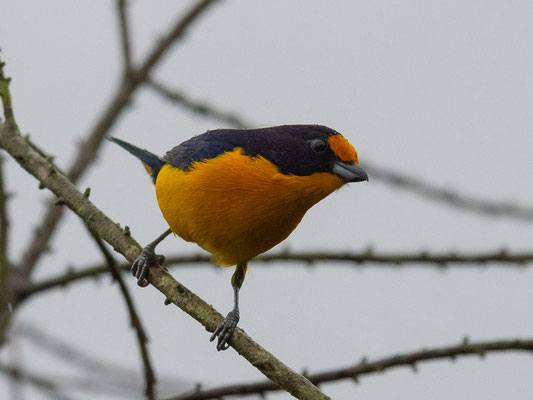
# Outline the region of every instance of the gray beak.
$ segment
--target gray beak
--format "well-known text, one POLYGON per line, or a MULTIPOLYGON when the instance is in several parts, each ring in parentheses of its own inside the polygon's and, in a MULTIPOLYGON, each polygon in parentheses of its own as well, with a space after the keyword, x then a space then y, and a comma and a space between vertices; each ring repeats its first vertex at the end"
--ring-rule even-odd
POLYGON ((368 175, 364 169, 359 165, 355 163, 348 163, 340 161, 335 161, 332 172, 336 174, 348 182, 356 182, 367 181, 369 180, 368 175))

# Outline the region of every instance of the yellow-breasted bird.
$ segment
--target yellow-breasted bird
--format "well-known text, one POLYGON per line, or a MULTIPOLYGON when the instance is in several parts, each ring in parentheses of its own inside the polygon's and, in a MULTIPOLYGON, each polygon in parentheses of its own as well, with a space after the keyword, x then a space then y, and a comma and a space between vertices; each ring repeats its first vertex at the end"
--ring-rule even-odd
POLYGON ((155 254, 155 247, 172 232, 187 241, 194 242, 213 255, 216 263, 223 266, 237 266, 231 280, 234 291, 234 307, 211 337, 212 341, 218 336, 217 350, 226 350, 229 346, 229 341, 239 319, 238 297, 250 260, 281 242, 294 230, 310 207, 347 183, 369 180, 367 174, 360 166, 356 150, 341 134, 332 129, 318 125, 287 125, 266 128, 245 130, 223 129, 210 131, 194 137, 173 148, 161 157, 116 138, 108 138, 140 159, 153 180, 160 209, 170 228, 146 247, 131 266, 140 286, 147 286, 146 278, 149 267, 162 264, 163 257, 155 254))

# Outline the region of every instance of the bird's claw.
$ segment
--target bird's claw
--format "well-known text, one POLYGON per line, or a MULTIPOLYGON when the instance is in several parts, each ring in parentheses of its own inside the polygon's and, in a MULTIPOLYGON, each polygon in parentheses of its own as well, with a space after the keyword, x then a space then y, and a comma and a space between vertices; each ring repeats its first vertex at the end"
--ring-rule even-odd
POLYGON ((218 336, 217 350, 219 351, 229 349, 229 342, 236 327, 238 323, 240 318, 238 310, 231 310, 226 317, 223 322, 219 325, 210 338, 210 341, 212 341, 218 336))
POLYGON ((155 266, 162 267, 165 259, 164 255, 156 255, 154 250, 150 245, 144 247, 141 253, 135 260, 132 265, 131 269, 132 273, 137 279, 137 284, 142 287, 145 287, 149 284, 146 278, 147 278, 148 272, 150 268, 155 266))

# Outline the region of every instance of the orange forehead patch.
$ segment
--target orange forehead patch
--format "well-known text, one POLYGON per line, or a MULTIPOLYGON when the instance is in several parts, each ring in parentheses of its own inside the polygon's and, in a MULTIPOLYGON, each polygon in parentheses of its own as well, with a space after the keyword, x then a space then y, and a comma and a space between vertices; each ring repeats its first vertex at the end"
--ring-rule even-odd
POLYGON ((330 136, 328 140, 330 147, 333 151, 342 161, 349 162, 355 162, 359 165, 359 161, 357 152, 354 148, 350 142, 340 134, 335 134, 337 135, 330 136))

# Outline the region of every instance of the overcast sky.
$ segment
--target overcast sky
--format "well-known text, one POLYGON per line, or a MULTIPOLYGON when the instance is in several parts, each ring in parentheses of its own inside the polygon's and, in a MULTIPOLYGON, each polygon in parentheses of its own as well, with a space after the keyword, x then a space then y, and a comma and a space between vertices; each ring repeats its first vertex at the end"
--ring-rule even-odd
MULTIPOLYGON (((163 82, 243 116, 258 126, 298 123, 321 123, 342 132, 355 146, 361 159, 472 195, 533 205, 533 72, 533 3, 528 1, 233 1, 214 6, 191 30, 186 40, 170 53, 153 75, 163 82)), ((472 341, 532 336, 533 270, 510 268, 451 268, 444 272, 430 266, 407 267, 399 271, 367 265, 364 269, 321 263, 311 270, 292 264, 252 265, 241 293, 241 328, 294 369, 314 371, 354 364, 365 355, 370 359, 425 347, 457 344, 468 334, 472 341)), ((64 166, 71 162, 76 147, 117 87, 121 65, 114 1, 0 1, 0 45, 11 83, 15 111, 20 128, 64 166)), ((295 232, 276 249, 373 250, 452 251, 532 249, 533 225, 510 219, 488 218, 443 206, 371 180, 342 189, 312 208, 295 232)), ((418 375, 405 368, 363 378, 357 386, 350 380, 321 387, 333 399, 375 399, 398 398, 443 400, 453 398, 530 399, 533 388, 531 355, 501 354, 420 365, 418 375)), ((139 370, 138 350, 118 289, 105 278, 98 284, 87 282, 36 297, 18 312, 13 325, 29 322, 96 357, 139 370)), ((129 276, 129 284, 151 338, 150 349, 158 374, 191 381, 219 384, 261 379, 261 374, 231 349, 218 354, 205 329, 176 307, 163 307, 163 297, 153 288, 139 289, 129 276)), ((112 219, 131 228, 134 238, 144 245, 166 229, 155 200, 154 190, 141 165, 119 147, 107 143, 97 162, 78 187, 91 187, 91 200, 112 219)), ((160 154, 193 135, 223 126, 220 122, 192 115, 165 101, 149 89, 141 89, 111 134, 160 154)), ((18 255, 25 246, 50 194, 37 190, 37 182, 10 160, 7 164, 7 182, 16 197, 10 204, 13 254, 18 255)), ((79 267, 102 259, 77 218, 69 214, 55 236, 53 252, 38 267, 37 279, 63 272, 68 264, 79 267)), ((138 61, 158 37, 191 2, 130 1, 135 56, 138 61)), ((224 314, 232 307, 231 270, 192 266, 172 271, 176 278, 224 314)), ((15 337, 15 346, 1 350, 0 359, 6 361, 19 353, 30 370, 62 375, 73 371, 15 337)), ((170 237, 159 248, 165 254, 188 254, 200 252, 195 245, 170 237)), ((8 395, 6 380, 0 380, 0 398, 8 395)), ((289 394, 268 395, 268 399, 289 399, 289 394)), ((109 398, 86 394, 81 399, 109 398)), ((28 391, 28 398, 41 399, 35 392, 28 391)))

